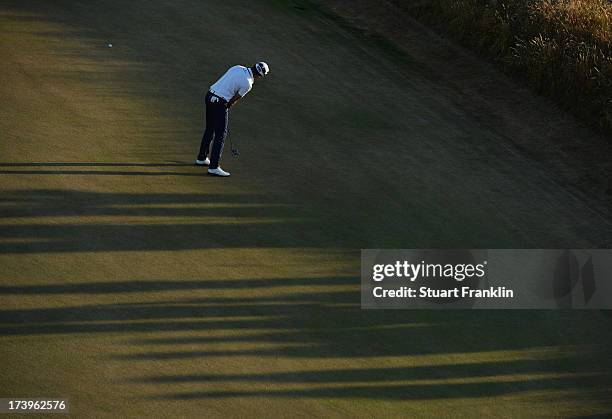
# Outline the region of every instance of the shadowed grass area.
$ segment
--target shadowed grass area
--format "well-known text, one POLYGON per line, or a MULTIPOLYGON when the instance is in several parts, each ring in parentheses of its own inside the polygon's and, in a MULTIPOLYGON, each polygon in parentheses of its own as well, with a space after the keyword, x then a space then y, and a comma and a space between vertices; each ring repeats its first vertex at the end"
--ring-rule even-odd
POLYGON ((552 394, 565 391, 598 409, 611 407, 604 401, 610 385, 610 367, 607 352, 610 337, 593 334, 587 313, 532 311, 516 313, 494 311, 437 313, 413 311, 362 311, 355 302, 359 297, 357 291, 332 291, 339 285, 350 285, 350 278, 310 278, 305 280, 287 278, 282 280, 245 280, 203 281, 198 285, 181 281, 121 284, 92 290, 89 283, 57 288, 30 286, 0 292, 88 294, 100 292, 113 293, 138 291, 140 295, 184 289, 224 289, 223 297, 154 300, 139 303, 86 305, 60 308, 1 310, 0 315, 0 333, 5 336, 116 336, 112 355, 99 354, 98 361, 140 365, 166 363, 174 365, 203 362, 248 363, 254 359, 262 360, 294 359, 319 368, 238 373, 196 372, 140 373, 117 380, 126 386, 143 386, 150 389, 148 400, 180 400, 260 398, 273 399, 345 399, 355 401, 426 401, 518 395, 544 391, 552 394), (263 297, 239 296, 260 286, 272 292, 263 297), (278 292, 273 287, 282 285, 292 291, 308 285, 307 292, 278 292), (154 337, 125 339, 135 333, 152 333, 154 337))

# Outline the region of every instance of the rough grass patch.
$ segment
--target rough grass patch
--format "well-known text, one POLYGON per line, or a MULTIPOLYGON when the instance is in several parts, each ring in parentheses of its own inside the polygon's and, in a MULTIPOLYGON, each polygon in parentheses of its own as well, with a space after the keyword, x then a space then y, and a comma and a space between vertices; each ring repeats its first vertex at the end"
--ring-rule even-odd
POLYGON ((456 39, 498 62, 508 71, 524 79, 538 91, 548 95, 586 120, 597 124, 606 131, 612 132, 612 2, 606 0, 392 0, 398 7, 422 21, 449 34, 456 39))

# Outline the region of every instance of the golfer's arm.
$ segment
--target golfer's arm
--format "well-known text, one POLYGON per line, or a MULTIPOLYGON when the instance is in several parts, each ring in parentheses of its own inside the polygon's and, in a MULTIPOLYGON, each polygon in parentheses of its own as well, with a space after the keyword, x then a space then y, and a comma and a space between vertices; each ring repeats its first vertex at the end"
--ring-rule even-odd
POLYGON ((238 101, 242 98, 239 94, 236 94, 235 96, 231 98, 227 105, 228 110, 230 108, 238 101))

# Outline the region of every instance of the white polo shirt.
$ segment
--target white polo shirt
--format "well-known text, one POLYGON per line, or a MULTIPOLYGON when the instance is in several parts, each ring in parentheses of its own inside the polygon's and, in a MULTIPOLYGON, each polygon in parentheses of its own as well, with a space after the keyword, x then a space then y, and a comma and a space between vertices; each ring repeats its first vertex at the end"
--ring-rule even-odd
POLYGON ((238 93, 242 98, 251 90, 254 80, 254 79, 251 69, 240 65, 232 66, 217 82, 210 86, 210 91, 228 101, 238 93))

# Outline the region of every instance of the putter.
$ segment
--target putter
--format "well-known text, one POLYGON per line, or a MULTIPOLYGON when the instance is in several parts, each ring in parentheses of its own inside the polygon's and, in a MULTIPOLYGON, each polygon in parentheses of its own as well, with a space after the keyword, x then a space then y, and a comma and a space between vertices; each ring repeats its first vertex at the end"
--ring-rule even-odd
POLYGON ((232 139, 228 129, 227 137, 229 138, 230 144, 230 148, 232 155, 234 158, 238 158, 240 154, 238 148, 234 147, 233 144, 232 139))

